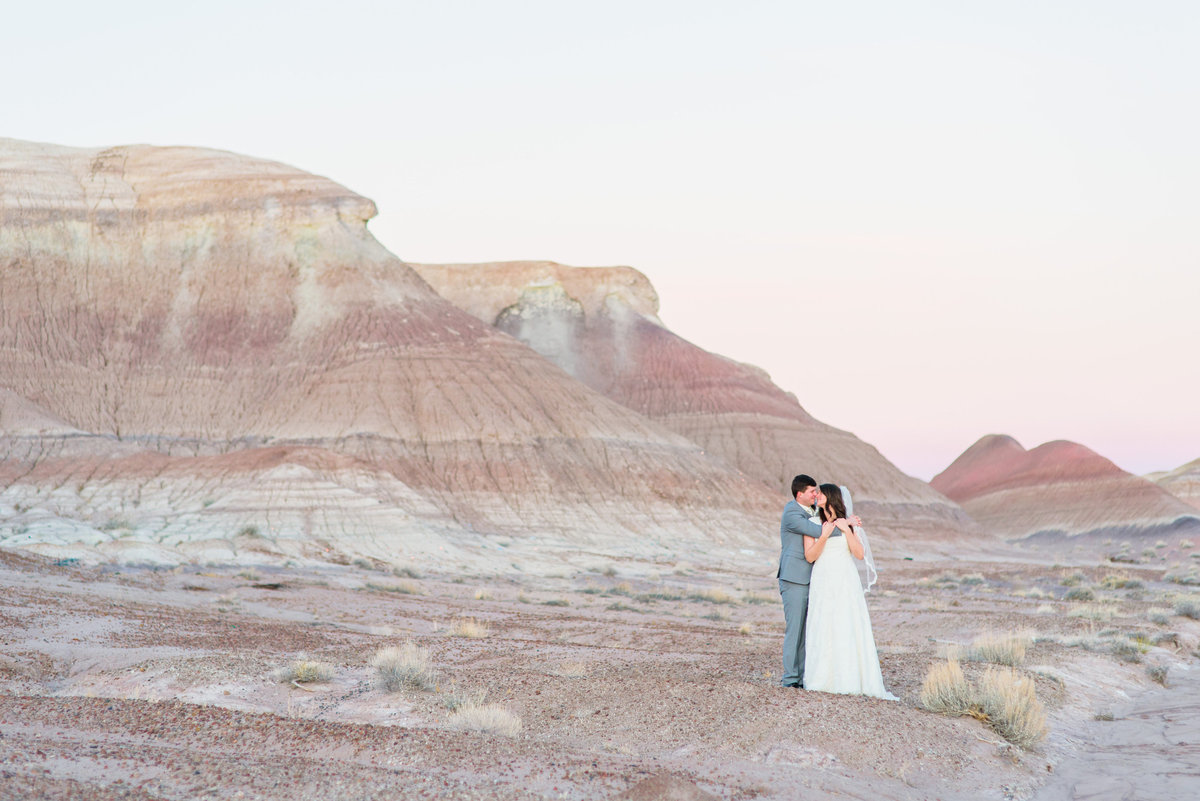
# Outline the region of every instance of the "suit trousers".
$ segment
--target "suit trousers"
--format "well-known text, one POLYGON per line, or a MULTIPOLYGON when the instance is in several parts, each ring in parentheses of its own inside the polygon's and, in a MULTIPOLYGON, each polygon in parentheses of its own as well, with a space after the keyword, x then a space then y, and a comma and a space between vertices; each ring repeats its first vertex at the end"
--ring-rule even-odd
POLYGON ((796 684, 803 685, 805 657, 805 627, 807 615, 809 595, 809 585, 795 583, 779 579, 779 586, 785 615, 785 632, 782 651, 783 673, 781 684, 785 686, 796 684))

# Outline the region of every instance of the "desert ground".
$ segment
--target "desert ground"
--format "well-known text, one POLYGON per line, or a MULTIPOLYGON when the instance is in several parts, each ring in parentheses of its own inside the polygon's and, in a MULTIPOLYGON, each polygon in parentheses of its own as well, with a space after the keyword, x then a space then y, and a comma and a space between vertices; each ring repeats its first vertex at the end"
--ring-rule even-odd
POLYGON ((680 563, 649 564, 616 558, 601 571, 475 576, 396 571, 381 563, 159 566, 95 565, 0 549, 0 799, 373 799, 380 798, 537 799, 1024 799, 1193 798, 1200 771, 1200 596, 1195 586, 1167 580, 1162 567, 1124 564, 1045 564, 1046 557, 888 560, 869 602, 885 680, 900 701, 822 694, 778 687, 782 616, 773 578, 680 563), (1046 737, 1024 747, 1010 742, 983 715, 951 717, 922 708, 922 687, 930 668, 954 653, 971 682, 994 669, 971 645, 984 635, 1014 635, 1016 675, 1032 683, 1046 718, 1046 737), (390 687, 373 659, 379 651, 409 643, 409 680, 390 687))

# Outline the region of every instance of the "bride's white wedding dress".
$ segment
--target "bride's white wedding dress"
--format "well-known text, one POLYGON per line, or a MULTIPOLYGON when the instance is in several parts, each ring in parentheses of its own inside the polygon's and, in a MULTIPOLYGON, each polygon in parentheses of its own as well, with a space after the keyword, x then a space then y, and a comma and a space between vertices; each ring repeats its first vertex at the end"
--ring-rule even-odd
POLYGON ((805 630, 806 652, 804 675, 804 689, 833 693, 866 695, 892 700, 899 700, 885 689, 865 597, 854 558, 849 549, 845 536, 831 536, 813 566, 809 594, 809 603, 805 630))

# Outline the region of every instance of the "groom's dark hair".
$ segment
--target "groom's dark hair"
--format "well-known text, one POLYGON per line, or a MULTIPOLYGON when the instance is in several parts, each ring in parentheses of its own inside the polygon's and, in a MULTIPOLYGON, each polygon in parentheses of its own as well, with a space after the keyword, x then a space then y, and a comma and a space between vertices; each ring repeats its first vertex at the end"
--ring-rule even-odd
POLYGON ((804 490, 809 487, 813 487, 817 486, 817 482, 811 477, 805 474, 795 475, 792 481, 792 498, 794 499, 796 494, 804 490))

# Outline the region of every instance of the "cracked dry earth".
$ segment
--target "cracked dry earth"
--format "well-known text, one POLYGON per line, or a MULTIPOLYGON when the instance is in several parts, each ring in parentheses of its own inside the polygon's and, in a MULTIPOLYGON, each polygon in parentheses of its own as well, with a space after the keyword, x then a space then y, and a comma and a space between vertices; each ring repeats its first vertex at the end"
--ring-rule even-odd
MULTIPOLYGON (((770 798, 957 799, 1189 798, 1200 769, 1198 621, 1161 612, 1190 590, 1161 582, 1160 571, 1141 571, 1138 591, 1101 589, 1108 567, 1071 568, 1098 588, 1092 605, 1063 601, 1065 569, 993 561, 897 563, 869 597, 885 680, 901 702, 800 692, 776 687, 782 616, 769 578, 687 567, 650 569, 614 560, 614 570, 552 577, 399 577, 361 566, 183 567, 172 570, 64 564, 14 551, 0 551, 0 799, 358 799, 391 798, 512 799, 731 799, 770 798), (929 664, 983 632, 1034 633, 1023 666, 1047 711, 1050 735, 1030 751, 1009 746, 981 721, 922 712, 916 699, 929 664), (368 663, 375 651, 407 640, 429 649, 437 678, 432 689, 385 692, 368 663), (464 698, 496 705, 522 721, 517 733, 456 729, 452 708, 464 698), (273 672, 304 656, 333 668, 326 682, 281 683, 273 672), (1118 636, 1139 636, 1137 661, 1123 661, 1093 644, 1118 636), (485 636, 458 636, 455 624, 470 618, 485 636), (1147 667, 1165 667, 1166 687, 1150 681, 1147 667)), ((964 662, 969 676, 984 667, 964 662)))

